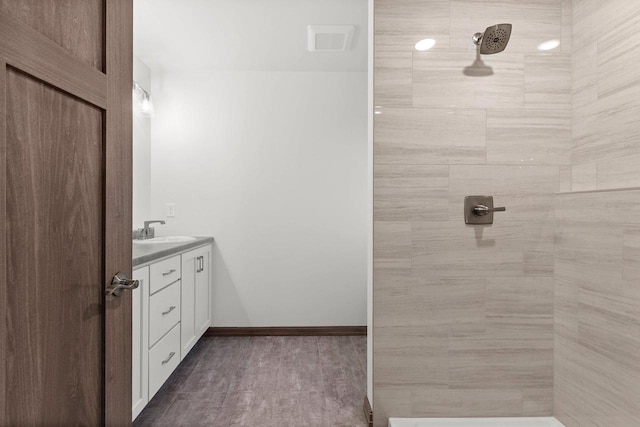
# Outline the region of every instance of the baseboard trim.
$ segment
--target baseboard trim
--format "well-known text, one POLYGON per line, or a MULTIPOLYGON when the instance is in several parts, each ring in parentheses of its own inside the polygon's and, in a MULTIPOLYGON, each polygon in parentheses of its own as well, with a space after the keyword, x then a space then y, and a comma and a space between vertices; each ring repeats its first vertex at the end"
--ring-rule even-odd
POLYGON ((364 402, 363 409, 365 417, 369 427, 373 427, 373 414, 371 406, 367 396, 364 397, 364 402))
POLYGON ((209 327, 204 335, 208 337, 227 337, 250 336, 367 336, 367 326, 328 326, 326 327, 209 327))

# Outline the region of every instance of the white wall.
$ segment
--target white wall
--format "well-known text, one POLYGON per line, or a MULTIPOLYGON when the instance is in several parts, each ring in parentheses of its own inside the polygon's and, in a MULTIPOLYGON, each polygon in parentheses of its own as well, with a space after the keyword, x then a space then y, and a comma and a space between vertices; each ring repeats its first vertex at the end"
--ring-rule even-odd
MULTIPOLYGON (((151 120, 140 115, 136 110, 134 104, 133 128, 133 228, 141 228, 144 221, 150 218, 151 196, 151 120)), ((134 81, 141 85, 145 90, 150 91, 151 87, 151 71, 148 66, 138 58, 134 56, 134 66, 133 71, 134 81)))
POLYGON ((176 217, 156 229, 159 234, 213 235, 216 240, 213 257, 213 326, 288 326, 365 325, 367 321, 367 172, 367 72, 168 72, 160 74, 154 71, 152 86, 156 116, 152 125, 152 217, 165 218, 166 203, 176 203, 176 217))

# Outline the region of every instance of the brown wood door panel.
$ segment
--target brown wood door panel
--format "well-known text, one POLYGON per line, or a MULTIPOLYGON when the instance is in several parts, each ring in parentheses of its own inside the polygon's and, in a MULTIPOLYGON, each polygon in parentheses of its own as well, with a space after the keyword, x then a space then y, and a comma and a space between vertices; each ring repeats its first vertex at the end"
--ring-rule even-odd
POLYGON ((102 108, 106 108, 107 77, 104 73, 82 62, 72 54, 35 30, 5 14, 0 12, 0 58, 11 65, 75 96, 102 108))
POLYGON ((129 292, 118 298, 103 295, 114 274, 121 270, 131 274, 131 156, 132 12, 131 0, 0 0, 0 172, 0 225, 5 229, 0 244, 0 425, 94 425, 125 426, 131 424, 131 298, 129 292))
POLYGON ((7 426, 7 412, 6 405, 7 401, 6 372, 7 336, 6 332, 7 324, 7 318, 6 314, 7 306, 6 300, 7 278, 6 271, 7 251, 6 226, 6 172, 6 131, 5 120, 6 104, 6 63, 0 59, 0 225, 2 228, 2 232, 0 240, 0 426, 7 426))
POLYGON ((69 51, 71 55, 86 64, 104 72, 104 0, 67 0, 63 1, 41 0, 0 0, 0 12, 24 24, 40 33, 48 39, 69 51))
POLYGON ((103 362, 102 357, 103 325, 103 206, 102 193, 103 171, 103 138, 102 111, 9 67, 6 76, 6 172, 7 192, 6 199, 7 277, 16 279, 7 281, 7 388, 7 425, 38 425, 45 421, 51 425, 99 425, 102 414, 103 362))
MULTIPOLYGON (((105 143, 106 168, 105 231, 107 238, 105 248, 105 282, 109 281, 119 271, 132 272, 132 131, 133 33, 133 13, 131 0, 106 0, 106 67, 108 82, 105 143)), ((106 331, 106 368, 105 425, 118 427, 131 423, 132 405, 131 362, 131 314, 132 302, 130 293, 126 293, 125 298, 108 299, 105 313, 106 331)))

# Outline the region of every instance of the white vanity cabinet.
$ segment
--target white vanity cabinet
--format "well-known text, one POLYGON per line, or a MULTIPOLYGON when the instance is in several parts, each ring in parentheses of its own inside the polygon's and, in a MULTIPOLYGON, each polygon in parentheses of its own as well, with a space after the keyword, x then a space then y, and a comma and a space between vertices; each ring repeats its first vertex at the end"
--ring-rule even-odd
POLYGON ((149 299, 148 295, 149 287, 149 267, 144 267, 133 271, 132 278, 139 281, 140 284, 138 288, 132 291, 132 374, 132 403, 133 419, 135 419, 148 402, 148 334, 142 332, 148 329, 148 316, 147 318, 149 299))
POLYGON ((182 360, 208 328, 211 322, 210 303, 210 288, 209 284, 210 272, 210 260, 211 246, 207 246, 182 254, 182 308, 183 314, 181 324, 181 358, 182 360))
POLYGON ((210 326, 211 312, 210 302, 211 288, 210 260, 212 246, 208 245, 180 252, 134 268, 133 278, 140 281, 140 286, 133 292, 132 349, 132 407, 134 420, 158 391, 171 374, 210 326))

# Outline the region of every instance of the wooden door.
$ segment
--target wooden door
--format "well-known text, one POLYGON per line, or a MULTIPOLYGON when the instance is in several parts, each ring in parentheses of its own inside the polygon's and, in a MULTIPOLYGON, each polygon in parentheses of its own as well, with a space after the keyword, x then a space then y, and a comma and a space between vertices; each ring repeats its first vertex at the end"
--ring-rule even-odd
POLYGON ((0 241, 0 426, 108 425, 123 426, 131 423, 131 295, 127 292, 121 297, 105 296, 105 289, 119 270, 131 274, 131 162, 132 0, 0 0, 0 222, 3 232, 0 241))

